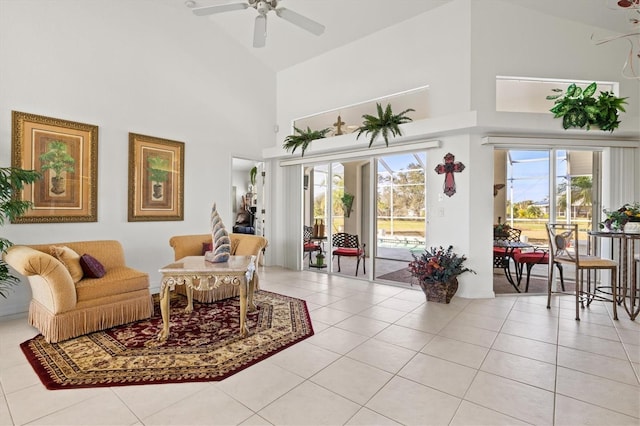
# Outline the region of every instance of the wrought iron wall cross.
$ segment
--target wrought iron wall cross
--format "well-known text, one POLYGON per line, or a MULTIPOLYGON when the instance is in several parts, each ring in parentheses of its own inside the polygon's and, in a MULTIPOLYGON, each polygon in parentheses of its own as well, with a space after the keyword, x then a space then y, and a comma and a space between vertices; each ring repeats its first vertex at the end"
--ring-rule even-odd
POLYGON ((454 176, 454 172, 462 172, 465 167, 463 163, 459 162, 455 162, 455 157, 452 153, 447 153, 444 158, 444 163, 436 166, 435 171, 439 174, 445 174, 445 178, 443 188, 444 194, 450 197, 456 193, 456 186, 454 176))

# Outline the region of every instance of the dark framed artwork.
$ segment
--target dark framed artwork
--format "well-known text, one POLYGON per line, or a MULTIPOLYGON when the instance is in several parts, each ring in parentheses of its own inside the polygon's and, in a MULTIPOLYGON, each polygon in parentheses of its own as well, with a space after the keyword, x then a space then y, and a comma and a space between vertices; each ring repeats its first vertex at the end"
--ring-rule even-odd
POLYGON ((184 219, 183 206, 184 156, 184 143, 176 141, 133 133, 129 133, 129 188, 128 221, 178 221, 184 219))
POLYGON ((97 206, 98 126, 16 111, 12 111, 12 167, 41 171, 43 177, 39 181, 25 186, 18 196, 21 200, 31 202, 33 207, 12 222, 15 223, 97 222, 97 206))

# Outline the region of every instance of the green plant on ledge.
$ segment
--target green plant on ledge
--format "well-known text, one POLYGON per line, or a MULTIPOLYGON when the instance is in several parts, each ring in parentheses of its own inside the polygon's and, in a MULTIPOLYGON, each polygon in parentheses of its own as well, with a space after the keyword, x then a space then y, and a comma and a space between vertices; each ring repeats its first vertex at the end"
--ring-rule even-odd
POLYGON ((623 105, 627 103, 625 98, 616 97, 612 92, 601 92, 597 98, 594 95, 598 85, 594 81, 583 90, 574 83, 570 84, 565 93, 560 89, 552 89, 556 94, 547 96, 546 100, 554 100, 554 106, 549 110, 554 114, 554 118, 563 118, 563 127, 565 130, 572 127, 578 128, 582 128, 586 126, 586 130, 590 130, 590 126, 596 126, 605 131, 613 132, 620 124, 618 111, 626 112, 623 105))
POLYGON ((398 125, 413 121, 410 117, 406 116, 406 113, 416 111, 413 109, 407 109, 398 114, 393 114, 390 103, 383 111, 381 104, 376 103, 378 116, 374 116, 366 114, 362 116, 364 119, 362 126, 357 129, 358 133, 356 139, 358 139, 364 133, 370 137, 369 149, 380 133, 382 135, 388 148, 388 142, 389 134, 396 136, 402 136, 401 131, 398 125))
POLYGON ((288 152, 292 149, 292 155, 299 146, 301 149, 301 156, 304 156, 304 153, 308 146, 313 140, 324 138, 331 129, 327 128, 320 130, 311 130, 308 126, 306 131, 295 127, 293 128, 297 134, 287 136, 284 141, 283 148, 288 152))
MULTIPOLYGON (((34 170, 26 170, 18 168, 6 167, 8 168, 0 168, 0 226, 3 226, 6 220, 12 221, 26 212, 33 204, 28 201, 23 201, 18 199, 18 194, 23 188, 25 184, 30 184, 40 179, 43 176, 38 172, 34 170)), ((0 237, 0 296, 7 299, 8 288, 17 284, 20 280, 10 273, 8 266, 1 257, 12 244, 10 240, 0 237)))

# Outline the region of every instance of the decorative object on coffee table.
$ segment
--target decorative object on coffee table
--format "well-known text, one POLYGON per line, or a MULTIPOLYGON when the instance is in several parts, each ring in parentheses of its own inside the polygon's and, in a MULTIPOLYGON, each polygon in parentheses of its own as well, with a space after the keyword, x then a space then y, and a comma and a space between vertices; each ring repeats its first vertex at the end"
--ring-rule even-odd
POLYGON ((457 276, 465 272, 471 272, 475 274, 476 272, 462 265, 467 260, 466 256, 457 254, 453 252, 453 246, 451 245, 446 249, 441 246, 438 248, 433 247, 425 251, 421 256, 412 255, 415 259, 409 263, 408 268, 414 278, 416 283, 421 287, 426 296, 427 300, 440 303, 449 303, 454 294, 456 293, 458 286, 457 276))
POLYGON ((230 242, 229 235, 217 211, 216 204, 215 202, 212 207, 211 216, 212 242, 213 244, 212 251, 205 253, 205 259, 210 262, 217 263, 225 262, 229 259, 230 253, 230 242))

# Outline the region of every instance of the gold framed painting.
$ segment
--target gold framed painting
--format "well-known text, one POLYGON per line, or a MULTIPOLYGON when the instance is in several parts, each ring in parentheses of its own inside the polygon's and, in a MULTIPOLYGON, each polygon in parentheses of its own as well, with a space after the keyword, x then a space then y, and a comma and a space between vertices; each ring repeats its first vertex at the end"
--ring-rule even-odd
POLYGON ((184 158, 184 143, 140 134, 129 133, 129 191, 128 218, 129 222, 138 221, 178 221, 184 219, 183 206, 184 158))
POLYGON ((41 171, 43 178, 25 187, 18 195, 21 200, 32 202, 32 208, 11 223, 97 222, 97 206, 98 126, 16 111, 12 111, 12 167, 41 171))

